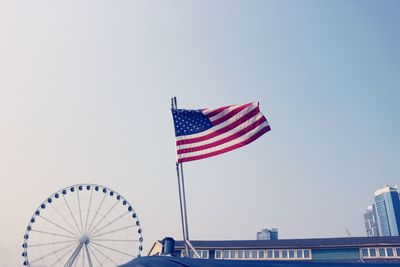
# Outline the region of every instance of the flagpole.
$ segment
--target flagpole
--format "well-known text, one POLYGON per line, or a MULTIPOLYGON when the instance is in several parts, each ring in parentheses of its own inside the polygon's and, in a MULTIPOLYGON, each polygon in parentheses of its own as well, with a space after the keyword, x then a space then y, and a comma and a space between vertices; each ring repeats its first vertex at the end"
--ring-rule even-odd
POLYGON ((186 238, 186 240, 189 240, 188 220, 187 217, 186 201, 185 192, 184 178, 183 169, 183 165, 181 162, 180 165, 181 179, 182 183, 183 199, 183 207, 185 219, 186 238))
MULTIPOLYGON (((182 163, 180 163, 176 162, 176 167, 178 183, 179 198, 180 204, 181 221, 182 227, 183 238, 185 246, 185 256, 189 258, 189 251, 188 242, 189 238, 188 229, 187 217, 186 204, 185 189, 184 185, 183 168, 182 163)), ((177 100, 174 96, 171 100, 171 105, 172 109, 177 109, 177 100)))

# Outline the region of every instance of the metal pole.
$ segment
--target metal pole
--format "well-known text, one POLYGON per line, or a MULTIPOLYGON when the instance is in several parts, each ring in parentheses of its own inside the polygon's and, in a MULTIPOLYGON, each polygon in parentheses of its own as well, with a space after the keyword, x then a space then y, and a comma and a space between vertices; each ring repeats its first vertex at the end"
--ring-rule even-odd
POLYGON ((180 163, 181 180, 182 184, 183 200, 183 207, 185 219, 186 238, 186 240, 189 240, 188 221, 187 216, 186 200, 185 193, 184 177, 183 170, 183 165, 184 164, 180 163))
POLYGON ((182 198, 181 180, 180 174, 179 171, 179 165, 180 164, 176 163, 176 167, 178 182, 179 196, 180 204, 181 220, 182 226, 183 238, 185 246, 185 253, 187 257, 189 255, 188 248, 186 242, 186 231, 185 226, 183 209, 182 198))
MULTIPOLYGON (((185 210, 185 217, 184 214, 184 206, 186 211, 186 208, 184 191, 184 187, 182 191, 182 188, 183 182, 181 185, 181 177, 179 168, 179 164, 180 163, 176 162, 176 167, 178 183, 179 199, 181 216, 181 220, 183 237, 184 242, 185 246, 185 256, 188 257, 189 255, 189 248, 186 241, 187 241, 187 235, 188 237, 187 230, 187 222, 184 220, 187 220, 186 212, 185 210), (183 202, 182 199, 182 192, 183 190, 183 202)), ((177 101, 176 97, 172 97, 174 98, 171 98, 171 108, 173 109, 177 109, 177 101)))

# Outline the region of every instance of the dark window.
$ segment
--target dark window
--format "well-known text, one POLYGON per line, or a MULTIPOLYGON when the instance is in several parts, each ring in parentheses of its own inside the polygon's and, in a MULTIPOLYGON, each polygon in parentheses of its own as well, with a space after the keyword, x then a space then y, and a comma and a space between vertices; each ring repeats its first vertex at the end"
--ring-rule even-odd
POLYGON ((381 257, 385 257, 386 256, 385 249, 386 248, 379 248, 378 252, 379 250, 379 256, 381 257))
POLYGON ((221 251, 217 250, 216 252, 215 250, 215 257, 216 259, 221 258, 222 254, 221 256, 221 251))
POLYGON ((279 258, 279 250, 274 250, 274 258, 279 258))
POLYGON ((282 258, 288 258, 288 254, 287 250, 282 250, 282 258))
POLYGON ((400 257, 400 248, 398 247, 397 246, 396 251, 397 257, 400 257))
POLYGON ((289 250, 289 258, 294 258, 295 252, 294 254, 294 250, 289 250))
POLYGON ((229 251, 223 251, 223 258, 228 259, 229 257, 229 251))
POLYGON ((301 250, 297 250, 297 258, 303 258, 303 251, 301 250))
POLYGON ((241 250, 239 251, 238 252, 238 258, 243 258, 243 251, 241 250))
POLYGON ((272 250, 268 250, 267 253, 267 258, 273 258, 273 251, 272 250))
POLYGON ((245 258, 249 258, 250 257, 250 253, 247 249, 246 251, 244 251, 245 258))
POLYGON ((369 248, 369 253, 370 257, 376 257, 376 249, 374 248, 369 248))
POLYGON ((265 256, 265 252, 263 250, 259 250, 258 253, 259 253, 258 257, 260 258, 264 258, 265 256))
POLYGON ((393 248, 386 248, 386 253, 388 257, 393 257, 394 255, 394 253, 393 248))
POLYGON ((204 250, 202 256, 202 258, 207 259, 209 258, 209 251, 208 250, 204 250))
POLYGON ((230 258, 233 259, 235 258, 235 251, 231 250, 230 253, 230 258))
POLYGON ((256 257, 257 259, 257 251, 255 250, 253 250, 251 254, 253 255, 251 257, 255 259, 256 257))
POLYGON ((362 256, 365 257, 369 257, 368 250, 367 248, 363 248, 362 251, 362 256))
POLYGON ((310 250, 304 250, 304 258, 308 258, 306 259, 310 258, 310 250))

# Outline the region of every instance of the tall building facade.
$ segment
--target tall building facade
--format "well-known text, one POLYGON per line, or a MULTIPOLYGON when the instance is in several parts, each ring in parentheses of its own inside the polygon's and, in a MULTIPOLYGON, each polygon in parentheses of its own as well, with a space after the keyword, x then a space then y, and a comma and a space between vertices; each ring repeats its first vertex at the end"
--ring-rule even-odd
POLYGON ((364 218, 367 235, 369 237, 375 237, 380 236, 379 229, 376 212, 375 204, 368 206, 366 213, 364 214, 364 218))
POLYGON ((375 203, 368 207, 367 211, 364 215, 366 230, 368 236, 400 236, 400 202, 399 191, 397 186, 393 187, 385 186, 375 191, 375 203))
POLYGON ((259 232, 257 234, 257 240, 278 240, 278 229, 276 228, 273 228, 269 229, 263 229, 259 232))
POLYGON ((379 189, 375 192, 375 197, 376 213, 377 215, 380 234, 382 236, 399 236, 400 224, 400 201, 399 196, 398 187, 392 187, 386 186, 379 189))

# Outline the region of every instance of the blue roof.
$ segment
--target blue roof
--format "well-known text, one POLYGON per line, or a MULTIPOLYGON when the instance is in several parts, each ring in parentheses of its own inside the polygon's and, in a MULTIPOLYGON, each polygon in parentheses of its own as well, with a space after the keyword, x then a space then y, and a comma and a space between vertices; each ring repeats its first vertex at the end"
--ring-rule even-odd
POLYGON ((261 266, 266 267, 270 266, 275 267, 372 267, 385 266, 389 267, 394 266, 399 266, 399 264, 386 262, 378 263, 344 262, 332 262, 290 261, 292 262, 284 261, 256 261, 234 260, 209 260, 197 259, 179 258, 164 256, 158 256, 156 257, 144 257, 135 259, 128 263, 120 266, 121 267, 248 267, 257 267, 261 266))
MULTIPOLYGON (((400 236, 392 236, 390 237, 352 237, 330 238, 295 239, 265 240, 198 240, 190 241, 194 247, 199 249, 206 248, 212 248, 216 249, 221 248, 233 248, 237 249, 244 248, 252 248, 256 249, 260 248, 303 248, 346 247, 387 246, 385 245, 396 246, 400 246, 400 236)), ((183 241, 175 241, 175 248, 180 249, 184 248, 183 241)))

